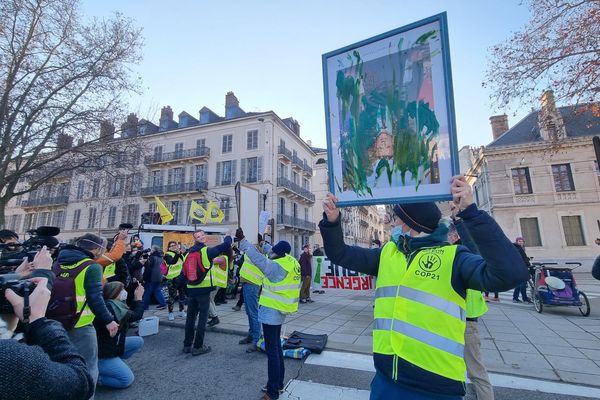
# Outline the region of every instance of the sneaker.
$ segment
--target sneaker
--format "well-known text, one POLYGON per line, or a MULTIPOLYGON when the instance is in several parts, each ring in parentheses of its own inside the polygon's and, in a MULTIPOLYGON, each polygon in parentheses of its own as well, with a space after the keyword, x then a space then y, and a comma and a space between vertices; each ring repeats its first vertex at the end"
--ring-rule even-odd
POLYGON ((513 299, 513 303, 521 303, 521 300, 517 299, 513 299))
POLYGON ((527 298, 529 299, 522 300, 527 303, 532 304, 532 303, 531 299, 527 298))
POLYGON ((241 309, 241 307, 237 305, 236 304, 233 308, 232 306, 232 310, 236 311, 240 311, 241 309))
POLYGON ((220 323, 220 321, 218 317, 213 317, 215 318, 211 318, 209 322, 208 320, 207 327, 212 327, 220 323))
POLYGON ((319 294, 323 294, 326 292, 323 290, 319 290, 319 294))
POLYGON ((168 320, 170 321, 174 321, 175 318, 173 313, 171 311, 168 315, 168 320))
POLYGON ((249 336, 248 336, 243 339, 241 339, 238 343, 242 345, 244 344, 248 344, 252 343, 252 338, 249 336))
MULTIPOLYGON (((265 385, 265 386, 261 388, 261 390, 262 392, 267 393, 268 389, 267 390, 267 385, 265 385)), ((279 390, 279 394, 281 394, 285 392, 284 388, 280 388, 279 390)))
POLYGON ((486 295, 485 294, 484 299, 487 303, 488 301, 489 303, 490 299, 488 295, 486 295))
POLYGON ((252 344, 246 349, 246 353, 252 353, 258 351, 258 346, 257 348, 256 344, 252 344))
POLYGON ((182 318, 186 318, 187 317, 187 313, 185 311, 181 311, 178 313, 178 317, 182 318))
POLYGON ((309 298, 305 300, 309 303, 313 303, 315 301, 310 298, 309 298))
POLYGON ((211 347, 209 346, 203 345, 202 347, 198 348, 193 348, 191 352, 192 356, 196 356, 200 355, 205 354, 211 351, 211 347))
POLYGON ((160 305, 155 308, 158 310, 162 310, 168 307, 165 305, 160 305))
POLYGON ((183 353, 187 353, 186 354, 191 352, 191 346, 184 346, 183 349, 183 353))
POLYGON ((308 302, 304 299, 300 299, 300 303, 305 303, 308 302))

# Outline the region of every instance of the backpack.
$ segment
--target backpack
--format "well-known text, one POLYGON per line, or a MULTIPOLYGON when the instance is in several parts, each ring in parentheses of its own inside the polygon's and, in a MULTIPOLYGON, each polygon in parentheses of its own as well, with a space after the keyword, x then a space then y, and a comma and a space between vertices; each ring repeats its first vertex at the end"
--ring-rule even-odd
POLYGON ((210 268, 205 268, 202 261, 202 255, 200 251, 196 252, 192 252, 187 254, 184 259, 182 274, 184 277, 187 284, 192 285, 197 285, 201 283, 205 278, 210 268), (195 255, 191 258, 190 255, 195 255))
POLYGON ((60 322, 68 332, 74 328, 87 304, 87 299, 80 310, 77 309, 76 291, 75 284, 75 279, 79 273, 89 266, 96 262, 92 260, 87 260, 77 267, 70 269, 62 269, 58 263, 53 264, 52 269, 56 276, 51 293, 49 303, 47 308, 46 317, 60 322))
POLYGON ((163 260, 160 265, 160 274, 164 276, 168 274, 169 268, 165 261, 163 260))

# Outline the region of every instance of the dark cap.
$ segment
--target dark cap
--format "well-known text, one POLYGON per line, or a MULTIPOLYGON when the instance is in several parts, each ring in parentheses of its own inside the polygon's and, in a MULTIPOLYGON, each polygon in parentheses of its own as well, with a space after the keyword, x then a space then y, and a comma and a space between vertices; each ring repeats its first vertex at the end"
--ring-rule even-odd
POLYGON ((291 251, 291 245, 286 241, 282 240, 272 247, 272 252, 280 256, 283 256, 290 253, 291 251))
POLYGON ((431 202, 426 202, 424 203, 411 203, 395 205, 393 209, 395 214, 409 227, 417 232, 430 234, 436 229, 441 218, 441 212, 435 203, 431 202))

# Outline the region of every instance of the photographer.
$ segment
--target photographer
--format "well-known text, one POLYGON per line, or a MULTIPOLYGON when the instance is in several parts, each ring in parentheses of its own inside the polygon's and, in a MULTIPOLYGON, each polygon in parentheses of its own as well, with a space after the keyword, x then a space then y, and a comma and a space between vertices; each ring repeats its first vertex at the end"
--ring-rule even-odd
MULTIPOLYGON (((22 245, 19 241, 19 236, 13 231, 4 229, 0 231, 0 244, 2 253, 0 257, 0 274, 16 272, 16 269, 19 264, 15 264, 15 260, 21 260, 25 257, 27 257, 27 253, 24 253, 22 245)), ((29 269, 32 266, 25 266, 21 263, 21 267, 29 269)))
POLYGON ((145 286, 145 291, 143 301, 146 310, 149 306, 152 294, 159 304, 156 309, 162 310, 167 307, 166 301, 161 289, 162 285, 163 277, 161 273, 160 268, 163 258, 163 254, 158 246, 153 246, 152 251, 146 263, 143 275, 145 286))
POLYGON ((10 289, 6 289, 5 296, 12 306, 15 315, 3 315, 0 319, 0 355, 0 389, 0 399, 48 399, 83 400, 89 398, 93 392, 93 384, 84 360, 71 343, 67 334, 60 323, 44 318, 50 295, 48 287, 53 275, 49 269, 53 262, 47 249, 43 248, 35 257, 33 263, 35 267, 32 275, 45 275, 50 278, 35 276, 30 279, 36 286, 29 298, 29 318, 24 318, 25 300, 10 289), (22 322, 28 320, 25 344, 10 339, 19 318, 22 322))

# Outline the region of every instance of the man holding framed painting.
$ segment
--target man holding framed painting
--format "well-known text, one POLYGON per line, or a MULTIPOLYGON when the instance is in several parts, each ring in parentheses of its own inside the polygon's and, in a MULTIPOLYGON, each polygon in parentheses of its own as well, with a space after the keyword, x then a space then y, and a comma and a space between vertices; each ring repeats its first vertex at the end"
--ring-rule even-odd
POLYGON ((398 398, 412 400, 431 399, 459 400, 465 395, 464 339, 466 323, 466 289, 485 291, 506 291, 526 279, 528 272, 515 248, 492 218, 474 204, 472 190, 464 176, 459 176, 446 17, 444 13, 326 54, 323 58, 330 192, 324 202, 324 218, 319 224, 325 251, 332 263, 376 277, 373 338, 373 348, 376 373, 371 385, 371 400, 398 398), (339 207, 370 204, 393 204, 391 240, 381 248, 367 249, 344 244, 339 207), (434 201, 452 200, 459 209, 457 217, 462 219, 481 255, 473 254, 464 246, 449 245, 447 241, 448 225, 434 201))

